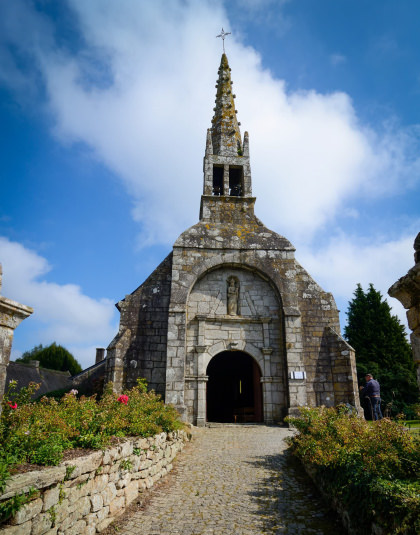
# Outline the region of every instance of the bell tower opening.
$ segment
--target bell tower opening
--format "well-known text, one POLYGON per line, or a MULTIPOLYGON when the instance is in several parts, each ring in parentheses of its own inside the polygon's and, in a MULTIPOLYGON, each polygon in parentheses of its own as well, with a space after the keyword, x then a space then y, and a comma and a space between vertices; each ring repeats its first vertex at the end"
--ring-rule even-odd
POLYGON ((257 362, 248 354, 238 351, 225 351, 215 356, 208 365, 207 370, 208 381, 207 386, 207 421, 211 422, 234 423, 263 422, 261 373, 257 362))
POLYGON ((224 191, 223 193, 224 170, 222 165, 214 165, 213 168, 213 188, 212 192, 214 196, 219 196, 223 195, 224 191))
POLYGON ((243 168, 239 166, 229 166, 229 192, 230 196, 243 196, 243 168))

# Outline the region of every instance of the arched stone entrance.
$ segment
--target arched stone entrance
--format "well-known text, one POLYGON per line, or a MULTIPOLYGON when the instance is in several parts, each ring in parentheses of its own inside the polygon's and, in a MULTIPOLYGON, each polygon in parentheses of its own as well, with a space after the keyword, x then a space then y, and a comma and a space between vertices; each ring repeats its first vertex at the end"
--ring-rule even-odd
MULTIPOLYGON (((186 314, 186 328, 185 388, 184 393, 188 419, 200 427, 208 421, 235 421, 262 421, 270 423, 280 420, 287 410, 287 386, 286 349, 284 339, 284 321, 280 297, 270 281, 257 271, 229 265, 208 271, 195 283, 188 298, 186 314), (217 360, 210 366, 211 359, 220 358, 219 381, 219 390, 227 373, 222 364, 229 365, 230 360, 221 356, 230 356, 232 360, 242 358, 231 372, 233 382, 242 388, 244 379, 237 375, 247 361, 256 367, 250 374, 253 392, 260 392, 254 401, 237 406, 235 399, 229 401, 234 408, 214 413, 207 411, 207 396, 209 375, 214 365, 217 376, 217 360)), ((179 362, 180 347, 171 350, 171 362, 179 362)), ((234 392, 226 386, 224 397, 228 399, 234 392)), ((210 386, 210 400, 215 405, 210 386)))
POLYGON ((255 422, 263 422, 261 372, 257 363, 250 355, 241 351, 223 351, 214 357, 208 364, 206 374, 208 378, 206 402, 207 410, 207 422, 232 422, 236 423, 255 422))

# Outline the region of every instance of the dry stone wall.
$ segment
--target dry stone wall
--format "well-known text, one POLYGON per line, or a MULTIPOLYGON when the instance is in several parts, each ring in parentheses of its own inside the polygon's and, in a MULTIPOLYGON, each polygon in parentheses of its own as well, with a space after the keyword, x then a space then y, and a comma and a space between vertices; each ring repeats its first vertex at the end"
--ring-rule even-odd
POLYGON ((148 438, 131 438, 116 446, 65 462, 58 466, 16 475, 10 480, 0 500, 3 501, 19 493, 27 493, 32 487, 38 491, 32 500, 21 508, 8 524, 0 527, 0 535, 92 535, 102 531, 132 503, 143 490, 152 487, 154 483, 172 469, 172 462, 176 455, 183 447, 189 436, 184 430, 170 433, 164 433, 148 438))

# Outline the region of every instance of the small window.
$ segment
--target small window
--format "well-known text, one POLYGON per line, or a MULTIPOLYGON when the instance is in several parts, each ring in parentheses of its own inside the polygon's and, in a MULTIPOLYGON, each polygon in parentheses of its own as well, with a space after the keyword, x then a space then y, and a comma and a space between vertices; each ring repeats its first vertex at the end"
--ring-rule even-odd
POLYGON ((231 196, 242 196, 243 186, 242 188, 243 167, 237 167, 229 166, 229 188, 231 196))
POLYGON ((217 165, 213 166, 213 195, 218 196, 224 195, 223 194, 223 166, 215 166, 217 165))

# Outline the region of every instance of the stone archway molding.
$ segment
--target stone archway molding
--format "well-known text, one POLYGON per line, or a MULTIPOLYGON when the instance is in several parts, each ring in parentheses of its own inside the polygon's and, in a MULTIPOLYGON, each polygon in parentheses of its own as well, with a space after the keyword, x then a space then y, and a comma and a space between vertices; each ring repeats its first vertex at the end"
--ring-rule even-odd
MULTIPOLYGON (((248 354, 256 360, 260 368, 261 374, 264 375, 264 356, 262 350, 251 343, 242 340, 234 341, 229 341, 221 340, 208 347, 207 351, 204 354, 204 370, 206 370, 211 359, 218 354, 224 351, 240 351, 248 354)), ((202 369, 199 365, 199 370, 202 369)))

